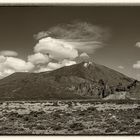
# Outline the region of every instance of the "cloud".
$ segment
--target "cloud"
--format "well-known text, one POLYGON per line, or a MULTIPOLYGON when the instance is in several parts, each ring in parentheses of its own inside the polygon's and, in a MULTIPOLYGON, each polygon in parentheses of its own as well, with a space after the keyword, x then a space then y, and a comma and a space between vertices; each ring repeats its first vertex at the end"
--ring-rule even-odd
POLYGON ((45 54, 49 54, 50 57, 57 60, 69 59, 73 59, 78 56, 78 51, 76 49, 75 50, 73 46, 68 43, 58 39, 54 39, 50 37, 46 37, 48 38, 44 38, 38 41, 40 42, 35 46, 34 50, 35 52, 39 52, 45 54))
POLYGON ((15 72, 27 72, 31 71, 34 67, 34 66, 33 64, 29 62, 25 62, 24 60, 18 58, 12 57, 8 57, 0 56, 0 76, 3 77, 7 76, 15 72))
POLYGON ((49 62, 49 63, 45 65, 43 64, 44 65, 39 65, 35 67, 36 68, 32 71, 38 73, 39 72, 50 71, 55 70, 62 67, 67 66, 69 66, 77 63, 75 61, 67 60, 69 59, 64 59, 64 60, 57 62, 49 62))
POLYGON ((33 64, 37 65, 38 64, 45 64, 49 62, 49 58, 48 55, 47 55, 40 53, 36 53, 32 55, 29 55, 28 57, 28 61, 32 63, 33 64))
POLYGON ((40 32, 39 33, 34 35, 33 37, 37 40, 39 40, 43 38, 49 37, 49 33, 42 31, 40 32))
POLYGON ((136 45, 136 47, 140 48, 140 42, 137 42, 136 45))
POLYGON ((33 71, 36 73, 48 71, 50 71, 54 70, 47 67, 41 67, 33 71))
POLYGON ((42 40, 42 39, 51 37, 52 38, 61 41, 61 43, 65 44, 70 45, 75 49, 80 52, 85 52, 89 54, 94 53, 95 50, 104 46, 106 41, 107 41, 110 35, 110 33, 109 29, 105 28, 85 22, 74 22, 70 24, 62 24, 52 27, 46 31, 39 32, 36 36, 35 34, 37 40, 42 40))
POLYGON ((56 63, 50 62, 47 67, 47 70, 54 70, 65 66, 69 66, 77 63, 74 61, 72 61, 64 59, 63 61, 56 63))
POLYGON ((140 69, 140 61, 137 61, 136 64, 133 64, 133 68, 136 69, 140 69))
POLYGON ((74 59, 77 63, 86 62, 94 62, 94 59, 91 57, 86 53, 81 53, 78 57, 74 59))
POLYGON ((74 61, 72 61, 65 59, 61 62, 62 66, 68 66, 76 64, 76 62, 74 61))
POLYGON ((81 53, 79 57, 88 57, 90 56, 86 53, 81 53))
POLYGON ((78 52, 83 53, 84 52, 90 55, 91 54, 92 54, 98 49, 103 47, 105 45, 103 43, 96 41, 90 41, 80 42, 76 42, 72 41, 74 42, 70 41, 72 42, 68 41, 70 42, 66 42, 72 45, 77 51, 78 49, 78 52))
POLYGON ((48 64, 47 68, 51 70, 54 70, 62 67, 62 64, 58 63, 55 63, 52 62, 48 63, 48 64))
POLYGON ((5 70, 1 72, 0 70, 0 79, 1 79, 14 73, 15 71, 11 69, 5 69, 5 70))
POLYGON ((19 55, 18 54, 18 53, 14 51, 8 50, 2 50, 4 51, 0 51, 0 55, 5 56, 11 56, 11 57, 19 55))
POLYGON ((15 72, 40 72, 54 70, 65 66, 69 66, 75 64, 78 62, 77 57, 81 60, 89 60, 89 56, 92 56, 95 51, 100 48, 105 46, 108 39, 110 35, 109 30, 100 26, 95 25, 85 22, 74 22, 70 24, 62 24, 54 26, 50 28, 46 31, 42 31, 35 35, 33 36, 37 39, 38 43, 34 46, 34 54, 28 55, 27 60, 27 62, 21 59, 16 57, 18 54, 17 52, 8 50, 0 51, 0 77, 4 77, 9 75, 15 72))
POLYGON ((6 57, 2 56, 1 54, 0 57, 0 63, 2 63, 6 61, 6 57))
POLYGON ((1 64, 5 67, 3 68, 8 68, 12 69, 16 71, 29 71, 33 68, 33 64, 29 62, 25 62, 24 60, 17 58, 11 57, 7 57, 5 62, 1 64))
POLYGON ((48 35, 54 38, 60 39, 71 40, 75 40, 76 42, 83 41, 98 41, 100 42, 105 40, 109 37, 109 33, 107 27, 106 29, 102 27, 85 22, 73 22, 69 24, 60 24, 56 26, 52 27, 45 32, 46 33, 48 33, 48 35))
POLYGON ((38 41, 39 42, 35 45, 34 50, 35 54, 33 55, 28 56, 28 61, 34 64, 35 66, 34 72, 38 72, 47 71, 57 69, 62 67, 71 65, 76 64, 77 60, 75 59, 79 58, 81 60, 89 60, 89 55, 91 55, 98 49, 104 46, 105 46, 105 42, 106 42, 110 35, 109 30, 102 27, 85 22, 74 22, 70 24, 61 24, 50 28, 46 31, 42 31, 35 35, 34 36, 38 41), (48 58, 47 58, 43 56, 48 56, 48 58), (48 63, 47 65, 45 64, 48 63))
POLYGON ((124 66, 120 66, 122 65, 118 66, 119 69, 124 69, 124 66))

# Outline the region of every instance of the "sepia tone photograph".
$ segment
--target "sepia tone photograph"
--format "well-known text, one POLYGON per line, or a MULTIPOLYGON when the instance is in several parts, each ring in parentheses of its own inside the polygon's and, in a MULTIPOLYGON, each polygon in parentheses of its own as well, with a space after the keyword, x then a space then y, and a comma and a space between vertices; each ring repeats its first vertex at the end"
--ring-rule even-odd
POLYGON ((98 136, 111 135, 115 136, 132 135, 140 135, 140 32, 139 28, 140 24, 140 5, 118 5, 78 4, 73 5, 69 4, 64 5, 60 4, 24 5, 6 5, 0 4, 0 134, 5 136, 9 135, 58 136, 93 136, 100 135, 98 136))

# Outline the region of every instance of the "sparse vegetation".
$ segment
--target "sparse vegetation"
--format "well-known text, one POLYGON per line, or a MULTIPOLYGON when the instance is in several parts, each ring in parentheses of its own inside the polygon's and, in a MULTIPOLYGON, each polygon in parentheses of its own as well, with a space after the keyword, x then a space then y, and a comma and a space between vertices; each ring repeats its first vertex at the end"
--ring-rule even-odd
POLYGON ((119 101, 95 101, 83 100, 79 101, 75 100, 71 101, 51 101, 29 102, 25 102, 21 101, 17 102, 3 102, 0 106, 1 113, 0 118, 0 134, 58 134, 70 134, 74 135, 79 134, 91 135, 98 134, 140 134, 140 115, 139 111, 140 107, 140 102, 136 101, 125 101, 127 100, 119 101))

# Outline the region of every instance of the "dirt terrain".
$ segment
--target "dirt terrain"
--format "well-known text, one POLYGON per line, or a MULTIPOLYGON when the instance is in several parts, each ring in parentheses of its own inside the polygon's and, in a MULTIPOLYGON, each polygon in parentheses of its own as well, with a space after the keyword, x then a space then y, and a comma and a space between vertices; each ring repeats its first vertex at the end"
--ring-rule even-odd
POLYGON ((38 102, 34 101, 30 101, 2 102, 0 104, 0 135, 11 134, 32 134, 67 135, 98 135, 105 134, 103 135, 114 134, 112 135, 121 134, 140 134, 140 102, 129 101, 125 101, 121 100, 116 102, 112 101, 109 102, 105 101, 92 101, 88 100, 82 101, 42 101, 38 102))

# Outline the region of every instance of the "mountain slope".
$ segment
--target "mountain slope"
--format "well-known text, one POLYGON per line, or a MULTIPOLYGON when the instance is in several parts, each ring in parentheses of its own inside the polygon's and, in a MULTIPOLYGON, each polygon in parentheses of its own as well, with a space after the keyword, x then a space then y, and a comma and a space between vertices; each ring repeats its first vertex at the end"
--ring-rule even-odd
POLYGON ((133 80, 133 79, 126 76, 116 71, 106 67, 102 65, 96 64, 92 62, 84 62, 74 65, 65 67, 55 70, 50 73, 50 75, 57 76, 74 76, 81 77, 81 78, 93 81, 97 81, 101 79, 105 80, 104 81, 109 83, 109 85, 116 85, 114 86, 118 85, 119 82, 122 82, 123 85, 129 85, 133 80))
POLYGON ((0 99, 3 100, 20 100, 53 99, 71 99, 98 98, 97 94, 99 94, 99 92, 100 86, 98 82, 102 79, 109 86, 107 87, 112 86, 116 87, 120 82, 125 87, 126 87, 134 81, 133 79, 126 76, 116 71, 101 65, 89 62, 83 62, 81 63, 61 68, 50 72, 34 73, 15 73, 1 80, 0 81, 0 92, 1 96, 0 99))

